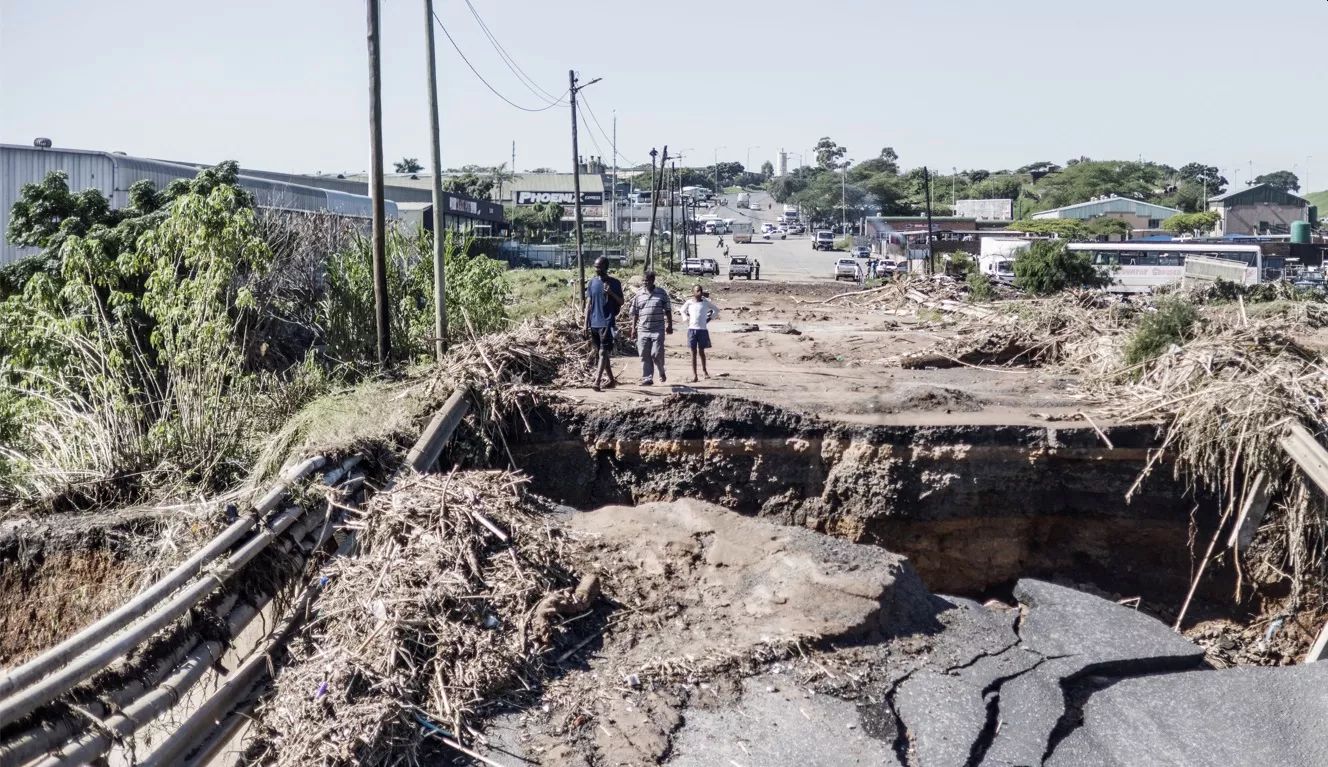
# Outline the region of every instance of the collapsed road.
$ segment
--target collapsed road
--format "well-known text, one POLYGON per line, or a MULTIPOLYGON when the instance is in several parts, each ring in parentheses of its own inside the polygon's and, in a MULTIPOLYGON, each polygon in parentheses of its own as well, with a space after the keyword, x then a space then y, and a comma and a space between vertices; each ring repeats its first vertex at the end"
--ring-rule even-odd
MULTIPOLYGON (((751 354, 816 345, 804 363, 766 368, 758 358, 724 360, 732 374, 711 385, 590 393, 559 367, 573 367, 574 328, 552 323, 478 342, 458 350, 468 382, 404 381, 392 393, 337 400, 335 413, 362 412, 373 427, 334 425, 339 440, 309 438, 289 446, 290 457, 325 454, 331 467, 356 455, 373 456, 357 485, 373 485, 362 507, 312 517, 276 550, 300 552, 291 562, 274 562, 247 589, 217 588, 216 600, 171 630, 175 644, 126 656, 26 718, 0 728, 0 749, 22 739, 19 765, 80 763, 81 755, 104 749, 111 764, 924 765, 1328 764, 1320 726, 1328 702, 1320 663, 1298 664, 1318 627, 1269 599, 1233 602, 1230 587, 1245 577, 1238 557, 1217 558, 1195 578, 1196 543, 1226 532, 1221 496, 1177 474, 1158 423, 1075 416, 1084 406, 1063 393, 1063 379, 1038 368, 922 370, 857 396, 885 368, 840 367, 839 357, 879 352, 879 340, 863 341, 832 304, 789 325, 745 335, 751 354), (118 712, 129 691, 171 676, 168 662, 196 643, 217 657, 206 690, 227 691, 226 677, 250 680, 256 663, 275 672, 214 710, 162 693, 143 729, 131 733, 118 712), (472 411, 440 465, 452 470, 419 474, 400 467, 417 432, 434 417, 440 391, 464 391, 472 411), (211 615, 251 611, 278 586, 298 604, 276 598, 251 652, 211 615), (86 746, 61 748, 56 733, 80 733, 86 746), (1190 605, 1184 634, 1167 625, 1180 622, 1179 606, 1190 605)), ((15 601, 0 615, 6 657, 23 661, 111 610, 132 590, 137 550, 128 522, 103 522, 97 532, 47 550, 40 531, 13 538, 1 567, 15 601), (96 574, 108 602, 77 592, 80 571, 96 574), (20 630, 48 611, 56 614, 41 635, 20 630)))

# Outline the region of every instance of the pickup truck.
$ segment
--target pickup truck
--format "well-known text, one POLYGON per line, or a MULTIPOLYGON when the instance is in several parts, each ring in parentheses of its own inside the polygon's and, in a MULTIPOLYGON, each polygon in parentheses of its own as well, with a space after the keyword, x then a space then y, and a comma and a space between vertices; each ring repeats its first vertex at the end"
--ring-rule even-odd
POLYGON ((857 281, 860 275, 861 265, 857 260, 850 258, 841 258, 836 261, 834 270, 834 274, 836 281, 846 279, 857 281))
POLYGON ((681 270, 683 274, 700 276, 705 274, 707 270, 705 265, 701 259, 691 258, 683 260, 681 270))
POLYGON ((701 268, 700 274, 711 274, 715 276, 719 276, 719 265, 717 259, 707 258, 700 258, 701 268))
POLYGON ((834 250, 834 236, 832 232, 828 230, 820 230, 814 233, 812 240, 812 246, 814 250, 834 250))
POLYGON ((735 256, 730 259, 728 276, 731 281, 737 277, 744 277, 750 281, 753 277, 753 272, 752 263, 744 256, 735 256))

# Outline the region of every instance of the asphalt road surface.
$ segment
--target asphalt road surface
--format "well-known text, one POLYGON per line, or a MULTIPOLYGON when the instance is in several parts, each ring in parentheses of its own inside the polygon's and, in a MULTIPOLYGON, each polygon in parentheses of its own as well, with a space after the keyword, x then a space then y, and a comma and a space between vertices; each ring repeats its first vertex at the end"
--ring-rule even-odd
MULTIPOLYGON (((774 222, 784 208, 766 192, 751 192, 751 209, 740 209, 733 206, 736 195, 727 195, 730 204, 708 211, 722 218, 731 218, 737 221, 752 221, 755 232, 751 244, 733 244, 730 237, 723 238, 730 248, 730 256, 747 256, 757 259, 761 264, 760 280, 801 282, 812 281, 833 281, 833 268, 836 260, 849 254, 842 252, 812 250, 810 232, 799 235, 790 235, 784 240, 765 240, 760 238, 760 224, 765 221, 774 222)), ((718 236, 698 235, 700 256, 707 257, 722 252, 717 248, 718 236)), ((726 279, 727 263, 720 257, 720 279, 726 279)))

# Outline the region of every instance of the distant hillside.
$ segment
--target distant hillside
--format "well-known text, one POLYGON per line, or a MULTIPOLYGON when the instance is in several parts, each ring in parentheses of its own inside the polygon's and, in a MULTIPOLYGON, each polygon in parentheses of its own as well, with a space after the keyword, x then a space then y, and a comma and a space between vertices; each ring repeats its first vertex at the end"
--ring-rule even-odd
POLYGON ((1321 218, 1328 214, 1328 190, 1325 190, 1304 195, 1311 205, 1317 206, 1321 218))

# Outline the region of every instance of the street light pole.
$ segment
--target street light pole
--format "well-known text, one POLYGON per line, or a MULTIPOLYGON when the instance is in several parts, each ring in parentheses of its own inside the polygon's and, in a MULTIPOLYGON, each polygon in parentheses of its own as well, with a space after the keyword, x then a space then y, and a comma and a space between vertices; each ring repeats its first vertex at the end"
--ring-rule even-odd
POLYGON ((850 159, 844 162, 842 169, 841 182, 841 229, 843 234, 847 237, 848 233, 846 221, 847 219, 846 213, 847 209, 846 202, 846 182, 847 172, 853 161, 850 159))
POLYGON ((758 145, 747 146, 746 153, 747 160, 745 168, 746 172, 751 172, 751 165, 750 152, 753 147, 758 149, 762 148, 758 145))
POLYGON ((714 147, 713 163, 714 173, 715 195, 721 194, 721 190, 719 186, 719 180, 717 154, 719 149, 726 149, 726 146, 714 147))

